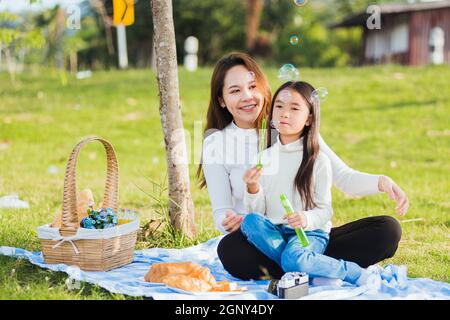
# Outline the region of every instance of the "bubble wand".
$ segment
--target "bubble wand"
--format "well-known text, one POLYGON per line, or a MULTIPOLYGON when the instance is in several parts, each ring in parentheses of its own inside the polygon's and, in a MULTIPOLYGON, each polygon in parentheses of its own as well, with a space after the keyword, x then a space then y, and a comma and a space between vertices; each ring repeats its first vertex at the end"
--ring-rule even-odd
MULTIPOLYGON (((292 206, 289 200, 285 194, 281 194, 280 197, 281 202, 283 207, 284 208, 287 215, 288 216, 289 216, 294 213, 294 211, 292 206)), ((310 244, 308 239, 303 229, 304 228, 298 227, 300 228, 294 228, 295 231, 303 247, 307 247, 310 244)))
POLYGON ((267 127, 266 120, 267 119, 263 118, 262 123, 262 127, 259 133, 259 147, 258 162, 256 166, 259 170, 260 169, 263 167, 262 162, 262 152, 265 150, 266 146, 267 127))

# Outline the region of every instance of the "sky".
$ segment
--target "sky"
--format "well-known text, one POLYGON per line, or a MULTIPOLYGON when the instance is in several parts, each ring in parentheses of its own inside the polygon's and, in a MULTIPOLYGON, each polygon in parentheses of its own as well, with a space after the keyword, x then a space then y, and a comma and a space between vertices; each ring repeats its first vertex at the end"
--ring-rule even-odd
POLYGON ((0 12, 8 11, 11 12, 19 12, 25 10, 31 10, 36 11, 40 10, 44 8, 53 8, 56 4, 60 4, 62 7, 66 7, 71 4, 77 4, 83 0, 38 0, 31 4, 29 0, 0 0, 0 12))

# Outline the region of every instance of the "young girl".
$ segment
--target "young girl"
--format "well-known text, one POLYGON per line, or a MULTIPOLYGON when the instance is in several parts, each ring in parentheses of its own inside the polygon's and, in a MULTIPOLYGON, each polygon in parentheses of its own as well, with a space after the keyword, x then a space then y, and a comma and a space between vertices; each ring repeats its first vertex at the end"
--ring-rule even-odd
POLYGON ((254 246, 281 266, 284 272, 302 271, 307 273, 312 277, 322 277, 339 279, 358 285, 366 284, 369 275, 375 272, 376 268, 364 269, 354 262, 339 260, 323 255, 328 244, 333 211, 331 202, 332 172, 329 158, 319 148, 319 121, 320 117, 319 102, 314 95, 314 89, 310 84, 303 82, 287 82, 280 87, 273 98, 271 111, 268 120, 279 132, 276 142, 262 153, 263 168, 259 169, 255 167, 247 171, 243 178, 247 186, 244 198, 244 205, 248 213, 241 224, 241 231, 254 246), (295 213, 287 217, 280 200, 280 194, 285 194, 291 200, 295 213), (304 228, 310 243, 306 248, 302 246, 293 228, 304 228))

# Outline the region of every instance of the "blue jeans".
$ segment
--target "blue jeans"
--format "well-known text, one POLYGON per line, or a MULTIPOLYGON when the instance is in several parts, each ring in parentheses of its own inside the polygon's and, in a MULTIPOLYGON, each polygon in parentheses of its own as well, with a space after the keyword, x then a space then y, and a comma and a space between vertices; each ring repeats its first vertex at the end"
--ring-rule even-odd
POLYGON ((293 228, 283 225, 276 225, 262 215, 255 213, 248 213, 241 224, 241 231, 253 245, 267 256, 279 264, 283 271, 288 272, 305 272, 311 277, 321 277, 336 278, 354 284, 360 276, 362 272, 362 268, 356 263, 342 260, 339 260, 323 255, 328 244, 329 238, 329 234, 321 230, 305 231, 310 243, 308 247, 304 248, 301 244, 293 228))

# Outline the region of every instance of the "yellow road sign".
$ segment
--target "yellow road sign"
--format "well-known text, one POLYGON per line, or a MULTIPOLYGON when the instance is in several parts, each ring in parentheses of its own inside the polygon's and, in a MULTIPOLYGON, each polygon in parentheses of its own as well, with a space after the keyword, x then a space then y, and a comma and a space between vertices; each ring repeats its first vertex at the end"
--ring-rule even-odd
POLYGON ((114 25, 122 25, 126 26, 130 25, 134 23, 134 1, 136 0, 113 0, 113 21, 114 25))

